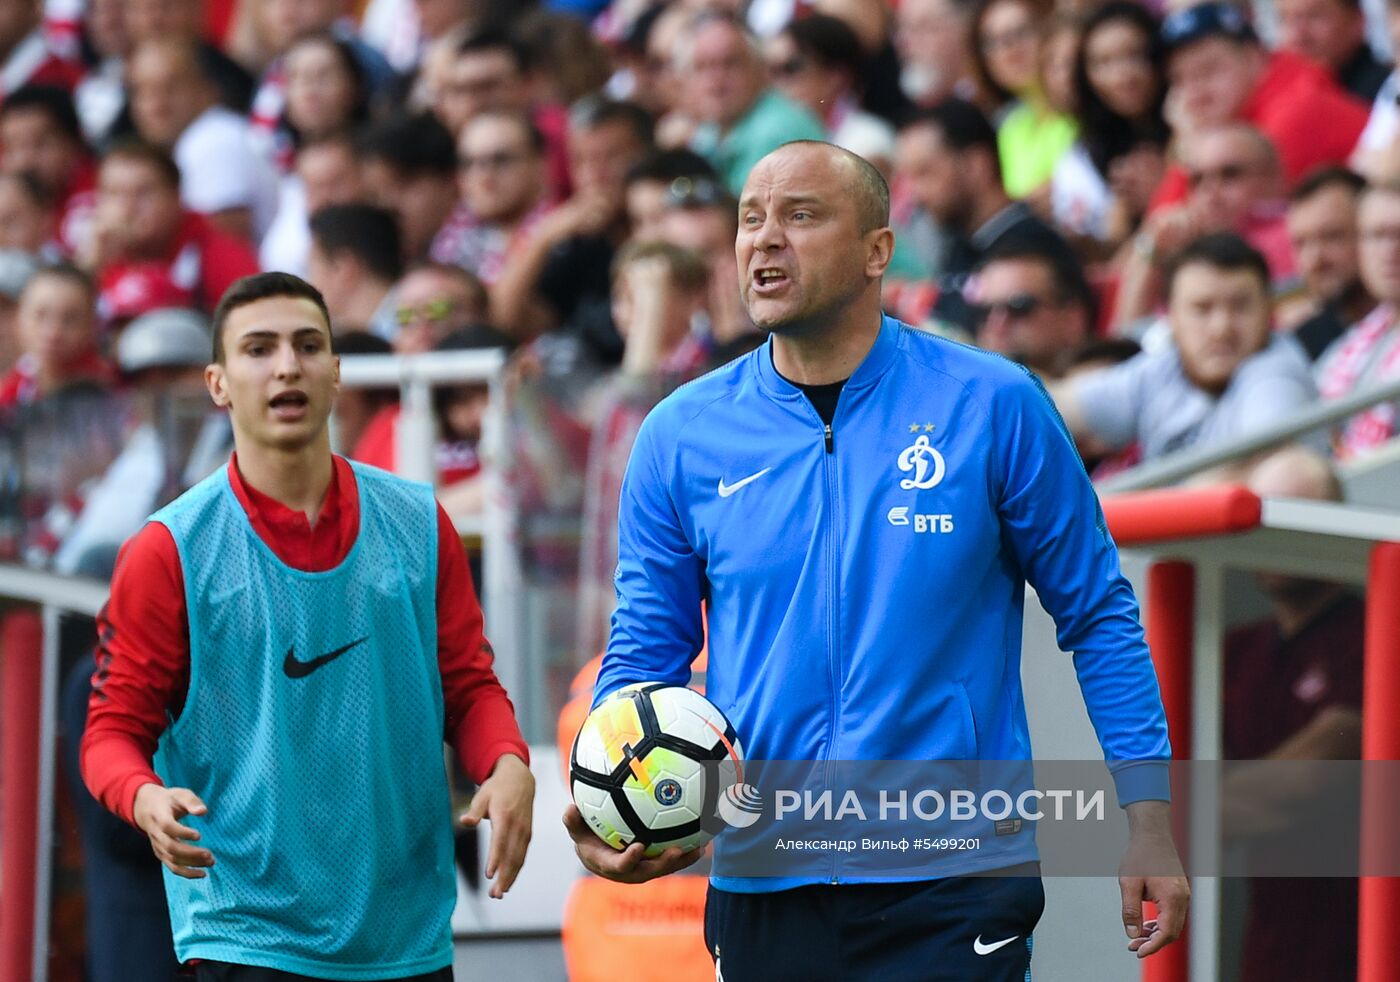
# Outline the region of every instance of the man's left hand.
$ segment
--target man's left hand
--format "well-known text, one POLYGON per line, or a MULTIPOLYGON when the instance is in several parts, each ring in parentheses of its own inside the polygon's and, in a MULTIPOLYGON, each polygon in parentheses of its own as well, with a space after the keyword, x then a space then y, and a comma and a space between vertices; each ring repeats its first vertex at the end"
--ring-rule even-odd
POLYGON ((1127 805, 1130 828, 1130 839, 1120 867, 1119 881, 1122 900, 1122 919, 1129 940, 1128 948, 1140 958, 1145 958, 1178 939, 1184 929, 1189 904, 1190 888, 1172 837, 1168 803, 1160 801, 1143 801, 1127 805), (1145 900, 1157 904, 1158 915, 1155 919, 1143 920, 1143 904, 1145 900))
POLYGON ((493 882, 488 895, 499 900, 512 886, 523 864, 532 833, 533 803, 536 782, 528 767, 521 758, 513 754, 504 754, 497 762, 490 775, 473 796, 470 807, 459 819, 462 825, 473 829, 484 819, 490 822, 492 828, 485 872, 486 877, 493 882))

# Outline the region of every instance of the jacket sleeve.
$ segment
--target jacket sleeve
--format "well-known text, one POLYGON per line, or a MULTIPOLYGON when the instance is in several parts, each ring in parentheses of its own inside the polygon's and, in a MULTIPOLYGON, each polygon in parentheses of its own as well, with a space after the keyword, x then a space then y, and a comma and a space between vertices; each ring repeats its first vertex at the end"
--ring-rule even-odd
POLYGON ((1116 783, 1120 805, 1147 799, 1170 800, 1167 763, 1170 753, 1165 714, 1131 586, 1121 572, 1116 547, 1108 533, 1101 508, 1068 433, 1040 382, 1029 374, 996 390, 992 407, 999 480, 999 515, 1007 547, 1056 624, 1059 648, 1071 653, 1089 715, 1116 783))
POLYGON ((594 691, 594 706, 613 691, 631 682, 656 680, 684 686, 690 678, 690 665, 703 643, 701 604, 705 581, 704 564, 686 537, 675 487, 667 476, 672 470, 661 462, 677 453, 674 434, 663 434, 658 412, 653 412, 643 423, 633 447, 621 488, 618 530, 619 558, 614 576, 617 604, 612 618, 610 636, 594 691))

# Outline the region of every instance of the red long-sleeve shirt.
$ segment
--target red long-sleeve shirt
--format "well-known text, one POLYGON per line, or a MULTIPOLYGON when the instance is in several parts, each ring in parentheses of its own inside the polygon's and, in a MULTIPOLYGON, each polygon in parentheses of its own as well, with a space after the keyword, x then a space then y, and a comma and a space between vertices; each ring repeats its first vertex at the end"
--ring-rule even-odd
MULTIPOLYGON (((190 648, 183 578, 175 543, 166 526, 150 522, 124 545, 119 555, 108 602, 98 618, 99 638, 88 721, 81 748, 81 771, 91 792, 110 810, 130 823, 136 790, 145 783, 161 783, 150 764, 160 736, 183 706, 189 682, 190 648)), ((528 762, 528 753, 509 699, 494 673, 492 650, 483 633, 483 620, 460 541, 447 515, 439 505, 437 603, 438 659, 445 705, 445 740, 453 746, 470 778, 483 782, 501 755, 513 752, 528 762)), ((259 537, 289 566, 308 572, 329 570, 341 562, 352 547, 359 528, 359 496, 351 467, 343 458, 335 457, 331 484, 314 528, 303 515, 246 485, 238 472, 236 454, 228 469, 230 485, 259 537)))

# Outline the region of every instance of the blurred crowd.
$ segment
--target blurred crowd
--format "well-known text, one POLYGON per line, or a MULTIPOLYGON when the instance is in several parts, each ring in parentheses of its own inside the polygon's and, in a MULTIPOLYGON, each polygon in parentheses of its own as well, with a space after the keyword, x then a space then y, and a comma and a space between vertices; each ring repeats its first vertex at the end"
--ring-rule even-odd
MULTIPOLYGON (((0 560, 99 574, 149 511, 220 464, 230 436, 200 395, 210 309, 231 282, 261 268, 303 274, 326 294, 343 355, 507 347, 505 481, 527 575, 568 600, 544 620, 575 655, 598 649, 607 624, 618 484, 639 419, 673 387, 762 343, 739 302, 733 249, 738 193, 753 162, 787 140, 828 139, 872 160, 891 181, 898 246, 885 286, 886 310, 911 324, 1015 358, 1044 379, 1095 476, 1271 425, 1305 406, 1400 376, 1400 74, 1390 68, 1391 33, 1400 41, 1400 2, 1377 10, 1349 0, 1281 0, 1251 8, 1215 3, 1049 0, 544 0, 0 0, 0 560)), ((436 392, 439 481, 452 514, 468 519, 483 508, 479 444, 487 387, 466 383, 436 392)), ((347 389, 334 416, 337 449, 388 469, 400 465, 395 392, 347 389)), ((1355 459, 1396 436, 1394 403, 1382 403, 1305 442, 1320 454, 1355 459)))

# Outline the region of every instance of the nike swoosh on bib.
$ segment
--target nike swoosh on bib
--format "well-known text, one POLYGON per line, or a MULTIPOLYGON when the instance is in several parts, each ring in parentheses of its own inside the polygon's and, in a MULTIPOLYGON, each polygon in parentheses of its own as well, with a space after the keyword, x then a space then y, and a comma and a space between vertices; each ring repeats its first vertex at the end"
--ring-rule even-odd
POLYGON ((726 485, 721 477, 718 486, 718 492, 721 498, 727 498, 741 488, 750 483, 756 480, 772 470, 772 466, 738 481, 731 485, 726 485))
POLYGON ((1020 936, 1015 936, 990 944, 983 944, 979 933, 974 942, 974 950, 977 955, 986 955, 996 951, 1005 946, 1018 939, 1020 936))
POLYGON ((334 650, 307 661, 301 661, 295 658, 294 646, 289 648, 284 660, 284 672, 289 678, 296 679, 304 678, 319 668, 327 664, 368 639, 366 636, 334 650))

